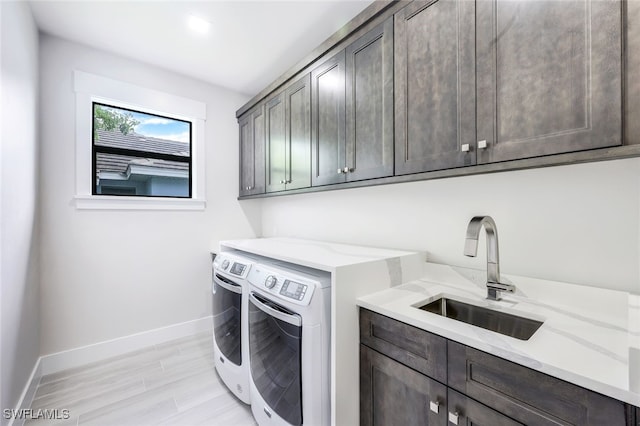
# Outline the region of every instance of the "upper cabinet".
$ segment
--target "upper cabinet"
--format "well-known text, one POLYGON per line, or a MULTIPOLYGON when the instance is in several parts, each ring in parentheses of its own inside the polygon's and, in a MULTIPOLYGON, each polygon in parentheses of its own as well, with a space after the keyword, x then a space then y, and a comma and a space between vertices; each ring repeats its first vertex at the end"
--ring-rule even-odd
POLYGON ((613 1, 501 1, 438 0, 411 4, 395 14, 396 148, 396 174, 407 174, 620 145, 622 141, 622 74, 621 3, 613 1))
POLYGON ((312 182, 314 186, 344 182, 343 170, 346 164, 345 153, 345 52, 341 51, 323 63, 311 72, 312 90, 312 182))
POLYGON ((346 26, 345 36, 333 35, 305 65, 284 76, 239 111, 241 160, 240 197, 294 189, 320 190, 330 187, 350 187, 554 165, 640 156, 640 127, 633 124, 640 106, 638 101, 640 61, 632 48, 640 44, 640 7, 621 0, 422 0, 410 2, 375 2, 346 26), (259 163, 264 156, 266 165, 264 174, 259 163), (265 190, 261 189, 260 178, 266 176, 265 190), (265 151, 261 149, 262 126, 265 151))
POLYGON ((477 140, 487 142, 478 145, 478 163, 502 161, 618 145, 622 144, 622 2, 595 0, 569 1, 493 1, 477 1, 477 94, 478 128, 477 140))
POLYGON ((307 74, 284 89, 266 102, 266 191, 271 192, 309 187, 311 182, 311 166, 310 113, 310 80, 307 74))
POLYGON ((475 163, 475 155, 472 149, 476 137, 475 114, 475 2, 466 0, 440 0, 432 2, 415 1, 395 14, 395 88, 395 124, 396 174, 405 174, 459 167, 475 163))
POLYGON ((347 181, 352 181, 391 176, 394 172, 394 161, 393 134, 394 128, 393 105, 394 98, 393 79, 393 47, 394 43, 393 26, 393 19, 389 18, 346 48, 346 159, 345 168, 347 181))
POLYGON ((240 136, 240 185, 239 192, 240 196, 260 194, 265 193, 265 159, 264 155, 265 137, 265 128, 264 105, 260 104, 240 118, 239 122, 240 136))
POLYGON ((393 24, 393 20, 389 18, 316 68, 312 72, 312 182, 314 186, 382 177, 393 175, 393 24))

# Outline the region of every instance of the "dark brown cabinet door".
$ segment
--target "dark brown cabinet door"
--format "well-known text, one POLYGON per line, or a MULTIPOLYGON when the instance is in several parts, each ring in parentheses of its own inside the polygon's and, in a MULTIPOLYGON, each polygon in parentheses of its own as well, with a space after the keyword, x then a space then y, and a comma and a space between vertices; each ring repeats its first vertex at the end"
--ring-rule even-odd
POLYGON ((496 411, 465 396, 451 389, 448 389, 448 417, 449 423, 454 425, 481 426, 522 426, 522 424, 501 414, 496 411))
POLYGON ((452 341, 448 341, 448 386, 525 424, 538 425, 624 426, 626 422, 625 417, 625 404, 575 385, 452 341))
POLYGON ((310 187, 311 150, 310 127, 310 87, 309 75, 307 74, 267 101, 265 107, 266 139, 266 191, 271 192, 310 187))
POLYGON ((467 0, 439 0, 430 2, 416 1, 395 14, 395 162, 397 175, 459 167, 476 164, 474 145, 476 138, 475 113, 475 2, 467 0))
POLYGON ((479 147, 477 155, 478 164, 546 155, 622 144, 622 66, 621 16, 622 2, 614 1, 588 0, 523 1, 486 0, 477 2, 477 59, 478 141, 486 141, 486 148, 479 147))
POLYGON ((279 93, 266 102, 265 107, 266 149, 266 192, 272 192, 284 190, 287 178, 286 161, 287 155, 286 136, 285 132, 286 128, 285 120, 286 116, 284 97, 284 93, 279 93))
POLYGON ((447 387, 361 344, 360 349, 360 426, 416 425, 427 426, 434 425, 445 426, 447 422, 447 387))
POLYGON ((317 186, 345 182, 344 168, 346 163, 345 154, 345 51, 340 51, 311 72, 312 90, 312 185, 317 186))
POLYGON ((310 78, 308 73, 285 90, 286 116, 286 167, 285 190, 311 187, 311 142, 310 121, 311 117, 310 104, 310 78))
POLYGON ((312 185, 316 186, 390 176, 394 171, 393 125, 393 19, 389 19, 361 37, 346 48, 323 63, 312 72, 312 185))
POLYGON ((346 48, 346 168, 346 181, 353 181, 390 176, 394 173, 393 115, 393 19, 389 18, 346 48))
POLYGON ((265 192, 265 126, 264 105, 259 105, 248 112, 239 120, 240 140, 240 183, 239 196, 261 194, 265 192))

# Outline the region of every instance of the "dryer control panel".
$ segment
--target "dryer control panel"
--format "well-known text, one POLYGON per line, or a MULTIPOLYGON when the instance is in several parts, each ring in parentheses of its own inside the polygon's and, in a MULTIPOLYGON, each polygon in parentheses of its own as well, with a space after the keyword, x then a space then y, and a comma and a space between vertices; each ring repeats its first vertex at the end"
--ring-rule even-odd
POLYGON ((281 270, 262 265, 257 264, 252 268, 248 278, 249 282, 254 286, 266 292, 275 296, 279 299, 290 302, 297 305, 309 305, 315 289, 316 285, 312 280, 303 279, 303 277, 293 276, 281 270))
POLYGON ((279 294, 287 297, 295 299, 300 301, 303 300, 307 291, 308 287, 306 284, 304 284, 289 280, 285 280, 283 283, 279 294))

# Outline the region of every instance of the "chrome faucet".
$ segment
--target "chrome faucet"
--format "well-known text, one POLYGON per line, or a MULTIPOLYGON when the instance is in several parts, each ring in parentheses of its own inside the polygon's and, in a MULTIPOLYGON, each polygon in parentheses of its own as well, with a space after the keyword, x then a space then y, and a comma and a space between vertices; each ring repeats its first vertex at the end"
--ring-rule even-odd
POLYGON ((494 220, 489 216, 477 216, 472 218, 468 225, 464 251, 464 255, 471 257, 476 257, 477 253, 478 240, 481 229, 484 226, 486 232, 487 250, 487 299, 492 300, 500 300, 502 291, 515 292, 515 285, 500 283, 499 259, 498 242, 497 227, 494 220))

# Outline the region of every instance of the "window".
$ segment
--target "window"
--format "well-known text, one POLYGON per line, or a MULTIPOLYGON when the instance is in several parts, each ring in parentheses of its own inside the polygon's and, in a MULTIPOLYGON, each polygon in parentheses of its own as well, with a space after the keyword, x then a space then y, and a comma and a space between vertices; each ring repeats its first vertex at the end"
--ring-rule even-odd
POLYGON ((205 206, 205 134, 206 103, 172 94, 76 70, 74 74, 74 88, 76 95, 76 185, 75 205, 78 209, 155 210, 203 210, 205 206))
POLYGON ((98 195, 191 198, 192 194, 191 163, 191 122, 104 104, 93 101, 93 144, 92 148, 93 180, 92 195, 98 195))

